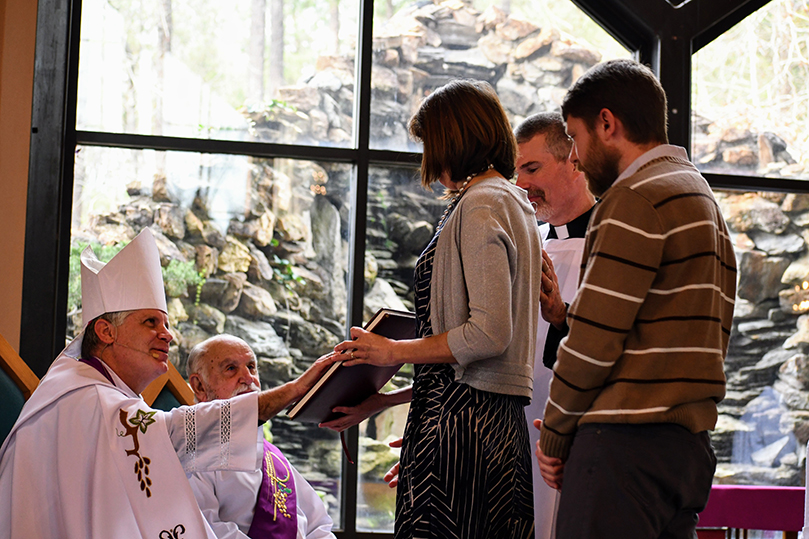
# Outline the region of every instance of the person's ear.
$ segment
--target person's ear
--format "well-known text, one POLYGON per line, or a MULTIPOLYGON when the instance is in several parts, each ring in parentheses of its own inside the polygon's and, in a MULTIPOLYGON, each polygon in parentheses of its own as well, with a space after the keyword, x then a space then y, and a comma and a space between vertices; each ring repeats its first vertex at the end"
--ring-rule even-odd
POLYGON ((602 140, 607 140, 611 138, 614 138, 617 133, 619 128, 617 119, 609 109, 605 108, 599 112, 596 124, 597 132, 602 136, 602 140))
POLYGON ((117 335, 117 328, 109 321, 102 318, 96 321, 92 329, 100 341, 105 344, 109 345, 114 343, 117 335))
POLYGON ((194 373, 189 375, 188 382, 192 389, 198 402, 204 402, 206 399, 206 395, 200 374, 194 373))

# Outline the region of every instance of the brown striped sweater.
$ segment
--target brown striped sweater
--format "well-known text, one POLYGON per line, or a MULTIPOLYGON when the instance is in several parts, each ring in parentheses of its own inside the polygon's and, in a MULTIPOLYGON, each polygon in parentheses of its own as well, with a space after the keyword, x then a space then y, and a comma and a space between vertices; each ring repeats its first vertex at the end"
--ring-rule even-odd
POLYGON ((716 404, 725 396, 724 361, 728 346, 736 287, 736 261, 726 225, 707 182, 688 160, 684 149, 666 145, 648 151, 631 165, 606 192, 597 205, 586 236, 580 288, 568 311, 569 332, 559 348, 540 438, 541 448, 546 455, 566 459, 578 425, 589 423, 677 423, 694 432, 713 429, 717 418, 716 404))

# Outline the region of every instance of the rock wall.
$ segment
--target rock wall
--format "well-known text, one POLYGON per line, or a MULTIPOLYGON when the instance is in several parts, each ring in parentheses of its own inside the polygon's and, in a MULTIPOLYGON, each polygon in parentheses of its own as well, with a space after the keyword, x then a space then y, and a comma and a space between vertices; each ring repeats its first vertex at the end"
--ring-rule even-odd
MULTIPOLYGON (((372 80, 371 133, 372 146, 378 149, 419 150, 407 136, 407 123, 425 95, 455 78, 470 78, 488 81, 495 88, 514 126, 531 113, 558 109, 568 87, 583 73, 602 58, 600 53, 553 28, 540 28, 529 21, 507 15, 494 6, 481 13, 459 0, 449 0, 441 3, 425 2, 415 3, 397 13, 381 28, 375 29, 372 80)), ((346 144, 350 139, 354 94, 354 58, 325 57, 318 60, 315 74, 301 85, 280 89, 278 97, 285 105, 276 102, 249 112, 255 135, 265 140, 321 145, 346 144)))
POLYGON ((809 343, 809 291, 809 260, 805 243, 809 236, 809 195, 722 192, 717 195, 735 244, 740 275, 730 345, 725 369, 728 379, 727 397, 719 404, 720 417, 713 439, 719 461, 716 480, 727 483, 749 484, 803 485, 805 474, 806 445, 809 438, 809 377, 807 351, 809 343))
POLYGON ((723 174, 755 175, 771 177, 805 177, 807 172, 805 163, 798 162, 793 156, 785 140, 777 134, 769 131, 757 132, 749 127, 749 119, 735 117, 731 119, 710 120, 695 113, 692 117, 693 125, 693 161, 701 171, 723 174))

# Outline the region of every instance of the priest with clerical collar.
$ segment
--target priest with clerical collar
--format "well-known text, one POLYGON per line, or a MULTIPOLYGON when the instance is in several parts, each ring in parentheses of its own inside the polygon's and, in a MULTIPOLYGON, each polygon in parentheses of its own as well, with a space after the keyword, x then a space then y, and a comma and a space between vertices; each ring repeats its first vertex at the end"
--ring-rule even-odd
MULTIPOLYGON (((588 189, 584 175, 569 158, 572 142, 565 132, 565 124, 560 113, 539 113, 527 118, 514 130, 518 145, 517 174, 517 185, 526 190, 530 201, 534 204, 542 238, 543 252, 543 273, 540 299, 542 317, 539 321, 534 369, 534 392, 531 404, 525 407, 532 450, 539 438, 539 431, 533 427, 533 419, 542 419, 548 395, 548 389, 557 348, 564 332, 549 322, 554 321, 564 328, 565 302, 571 302, 576 293, 586 230, 596 201, 588 189)), ((533 460, 533 476, 535 532, 536 539, 548 539, 555 537, 554 522, 558 493, 546 485, 541 477, 538 463, 533 460)))
POLYGON ((256 427, 302 396, 323 370, 326 362, 316 362, 300 379, 266 391, 165 412, 149 408, 138 394, 168 369, 168 351, 171 340, 158 250, 152 233, 146 228, 107 264, 101 263, 89 247, 81 254, 84 329, 55 360, 22 411, 0 450, 0 537, 33 539, 135 537, 216 537, 199 510, 185 474, 198 470, 256 470, 256 427))

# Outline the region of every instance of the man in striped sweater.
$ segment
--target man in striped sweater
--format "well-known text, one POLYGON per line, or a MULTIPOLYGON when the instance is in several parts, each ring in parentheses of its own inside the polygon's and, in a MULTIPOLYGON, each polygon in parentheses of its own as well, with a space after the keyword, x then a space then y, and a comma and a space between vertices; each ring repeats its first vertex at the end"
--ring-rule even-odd
POLYGON ((688 160, 684 148, 667 145, 665 92, 649 69, 631 60, 614 60, 593 67, 569 90, 562 107, 568 133, 574 141, 571 157, 585 173, 591 192, 600 198, 587 231, 580 288, 567 313, 568 333, 559 346, 537 454, 546 483, 561 488, 557 538, 694 538, 697 514, 706 504, 716 463, 707 431, 715 427, 718 403, 726 392, 723 365, 729 341, 736 285, 736 264, 726 225, 707 182, 688 160))

